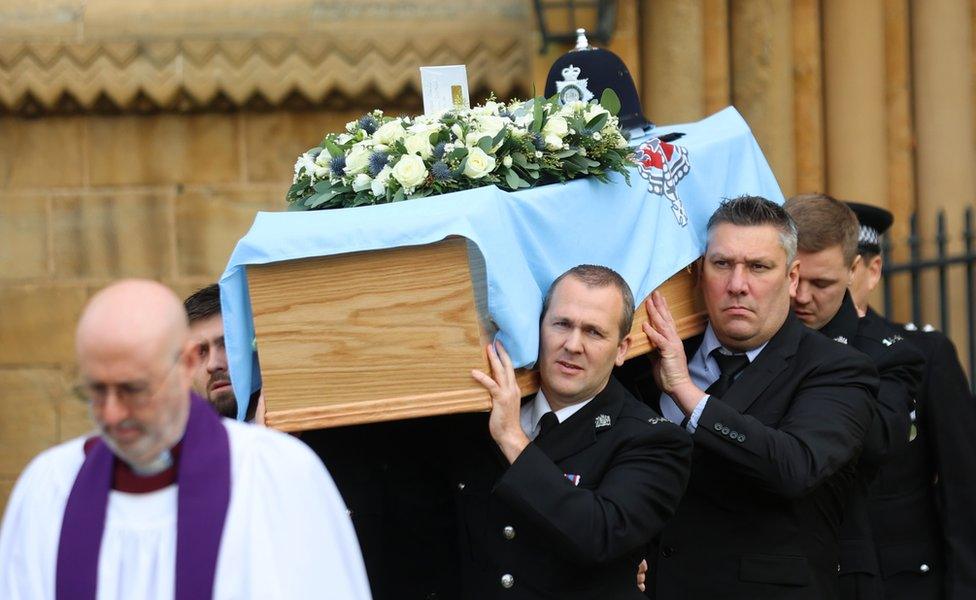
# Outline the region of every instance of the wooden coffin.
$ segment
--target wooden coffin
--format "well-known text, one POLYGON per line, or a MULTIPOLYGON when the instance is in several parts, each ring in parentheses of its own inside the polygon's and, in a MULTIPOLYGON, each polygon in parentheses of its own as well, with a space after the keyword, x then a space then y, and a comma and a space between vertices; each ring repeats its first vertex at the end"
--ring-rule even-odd
MULTIPOLYGON (((484 264, 479 252, 461 238, 452 238, 434 244, 304 259, 247 267, 247 274, 269 426, 290 431, 491 409, 488 394, 469 376, 472 368, 488 370, 484 347, 491 338, 484 296, 484 264)), ((661 285, 684 338, 704 331, 705 315, 691 265, 661 285)), ((641 327, 647 315, 641 305, 635 313, 630 356, 651 351, 641 327)), ((538 390, 537 373, 520 369, 519 380, 524 395, 538 390)))

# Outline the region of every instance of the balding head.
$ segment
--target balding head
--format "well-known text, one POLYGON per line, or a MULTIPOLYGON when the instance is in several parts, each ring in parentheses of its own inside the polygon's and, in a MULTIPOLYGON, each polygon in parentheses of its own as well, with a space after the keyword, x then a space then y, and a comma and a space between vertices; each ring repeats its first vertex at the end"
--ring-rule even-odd
POLYGON ((77 327, 76 346, 79 369, 90 398, 92 417, 101 430, 104 438, 118 456, 136 468, 149 468, 158 457, 181 438, 187 418, 190 380, 197 358, 188 341, 188 325, 181 301, 171 290, 156 282, 144 280, 125 280, 110 285, 96 294, 85 308, 77 327))

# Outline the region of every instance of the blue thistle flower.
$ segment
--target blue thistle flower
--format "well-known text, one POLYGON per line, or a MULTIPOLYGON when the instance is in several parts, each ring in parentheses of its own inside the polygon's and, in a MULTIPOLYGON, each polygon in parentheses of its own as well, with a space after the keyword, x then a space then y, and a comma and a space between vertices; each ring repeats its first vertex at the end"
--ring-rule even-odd
POLYGON ((334 177, 339 178, 345 174, 344 169, 346 165, 346 159, 344 155, 342 156, 336 156, 331 158, 329 164, 330 172, 334 177))
POLYGON ((432 164, 431 169, 432 178, 436 181, 444 181, 450 179, 453 175, 449 166, 444 162, 440 160, 432 164))
POLYGON ((359 127, 363 129, 366 133, 372 135, 378 129, 378 124, 375 118, 372 115, 368 114, 360 118, 358 122, 359 127))
POLYGON ((541 133, 533 133, 530 138, 532 143, 537 150, 541 151, 545 149, 545 142, 543 137, 541 133))
POLYGON ((368 168, 372 177, 376 177, 383 168, 388 164, 389 158, 389 154, 385 152, 374 152, 369 159, 369 164, 368 168))
POLYGON ((434 147, 432 153, 434 159, 439 160, 443 158, 445 151, 445 142, 438 142, 434 147))

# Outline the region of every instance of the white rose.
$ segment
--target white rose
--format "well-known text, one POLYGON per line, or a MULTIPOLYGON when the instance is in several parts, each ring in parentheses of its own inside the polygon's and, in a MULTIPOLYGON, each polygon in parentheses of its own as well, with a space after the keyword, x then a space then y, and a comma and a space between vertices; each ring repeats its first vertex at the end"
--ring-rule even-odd
POLYGON ((432 155, 433 149, 430 143, 430 133, 417 133, 406 138, 404 142, 407 152, 412 155, 418 155, 422 158, 426 159, 432 155))
POLYGON ((372 152, 370 148, 358 144, 353 147, 351 152, 346 157, 346 162, 344 172, 348 175, 355 175, 364 172, 368 166, 370 157, 372 152))
POLYGON ((429 175, 423 160, 419 155, 408 154, 401 157, 393 168, 391 173, 394 179, 398 181, 407 193, 409 193, 418 187, 429 175))
POLYGON ((372 179, 370 176, 365 173, 359 173, 354 179, 352 183, 352 187, 355 192, 365 191, 363 190, 371 189, 372 179))
POLYGON ((571 116, 577 113, 577 111, 584 110, 588 106, 586 102, 581 101, 577 100, 578 101, 573 101, 563 105, 559 112, 560 115, 571 116))
POLYGON ((559 136, 550 134, 544 136, 544 142, 547 149, 552 150, 557 150, 563 148, 563 140, 559 136))
POLYGON ((407 133, 399 120, 395 119, 380 126, 372 136, 377 143, 389 146, 395 142, 404 138, 407 133))
POLYGON ((513 160, 511 156, 505 156, 502 161, 504 166, 507 167, 511 167, 513 163, 513 160))
POLYGON ((479 148, 475 147, 469 150, 463 173, 468 177, 472 179, 479 179, 487 175, 494 170, 496 163, 495 158, 489 155, 479 148))
POLYGON ((569 124, 563 117, 553 116, 548 119, 542 129, 542 134, 547 137, 550 136, 555 136, 560 139, 569 133, 569 124))
POLYGON ((390 168, 385 165, 372 181, 370 187, 372 194, 377 197, 384 196, 386 192, 386 185, 390 176, 390 168))

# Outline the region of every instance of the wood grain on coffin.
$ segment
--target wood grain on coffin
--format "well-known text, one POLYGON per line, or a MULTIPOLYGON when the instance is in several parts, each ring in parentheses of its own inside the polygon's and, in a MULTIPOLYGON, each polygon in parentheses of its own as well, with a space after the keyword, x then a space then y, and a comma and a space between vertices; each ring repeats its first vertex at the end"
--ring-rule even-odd
POLYGON ((487 406, 487 395, 469 375, 471 368, 485 368, 479 323, 469 274, 466 245, 463 239, 450 239, 436 244, 299 260, 247 268, 269 423, 285 428, 278 414, 307 410, 325 420, 323 415, 346 416, 345 422, 367 422, 400 418, 418 404, 418 390, 423 390, 432 410, 440 403, 455 407, 459 399, 465 407, 478 398, 487 406), (349 417, 350 408, 368 402, 360 417, 349 417))
MULTIPOLYGON (((266 424, 285 432, 491 409, 488 395, 470 376, 470 369, 488 370, 483 345, 490 336, 486 326, 484 291, 484 265, 479 253, 463 239, 453 238, 435 244, 289 261, 248 267, 248 278, 266 402, 266 424)), ((704 319, 692 269, 684 269, 661 285, 684 338, 704 330, 704 319)), ((636 311, 629 357, 651 350, 641 327, 647 316, 642 304, 636 311)), ((518 381, 526 396, 538 390, 538 371, 519 369, 518 381)))

